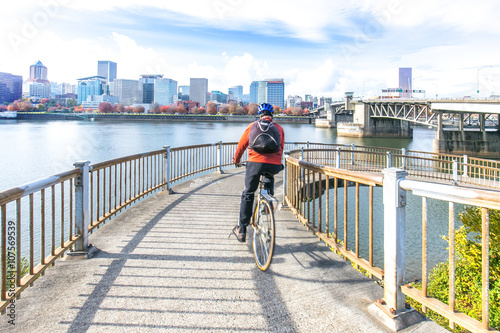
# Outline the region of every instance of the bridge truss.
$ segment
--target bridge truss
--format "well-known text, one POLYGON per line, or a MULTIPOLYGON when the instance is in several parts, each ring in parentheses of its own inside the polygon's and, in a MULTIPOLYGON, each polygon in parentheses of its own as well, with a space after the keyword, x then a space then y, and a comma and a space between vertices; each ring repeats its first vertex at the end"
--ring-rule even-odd
POLYGON ((437 127, 437 114, 432 112, 430 104, 423 102, 406 102, 396 103, 392 101, 390 102, 366 102, 369 106, 370 117, 383 118, 399 119, 422 124, 430 126, 437 127))

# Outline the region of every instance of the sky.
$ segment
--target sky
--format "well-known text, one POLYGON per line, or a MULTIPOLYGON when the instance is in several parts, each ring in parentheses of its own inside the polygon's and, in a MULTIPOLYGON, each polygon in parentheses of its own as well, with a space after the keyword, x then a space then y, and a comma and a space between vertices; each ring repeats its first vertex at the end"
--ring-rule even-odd
POLYGON ((137 0, 23 0, 19 1, 3 1, 0 5, 0 71, 29 77, 29 66, 40 60, 48 69, 48 79, 52 82, 76 84, 78 78, 97 75, 97 61, 109 60, 117 63, 118 79, 137 79, 142 74, 160 74, 177 81, 179 85, 189 85, 189 78, 208 78, 208 89, 226 92, 231 86, 242 85, 247 95, 252 81, 283 77, 285 83, 285 96, 310 94, 341 100, 345 91, 352 91, 356 97, 370 98, 381 94, 381 89, 398 87, 399 67, 411 67, 413 71, 413 88, 425 90, 425 94, 414 94, 424 98, 484 97, 500 93, 500 2, 496 0, 465 1, 461 0, 360 0, 356 1, 336 0, 187 0, 180 1, 137 0))

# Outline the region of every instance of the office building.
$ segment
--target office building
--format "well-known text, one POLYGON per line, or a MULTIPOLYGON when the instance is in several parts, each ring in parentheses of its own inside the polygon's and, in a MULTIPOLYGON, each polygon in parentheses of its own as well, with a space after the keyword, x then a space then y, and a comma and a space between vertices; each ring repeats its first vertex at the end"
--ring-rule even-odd
POLYGON ((243 86, 239 85, 238 86, 234 86, 229 88, 228 91, 229 99, 237 101, 241 101, 243 96, 243 86))
POLYGON ((154 100, 157 104, 162 105, 170 105, 174 102, 174 98, 177 94, 177 81, 167 78, 161 78, 156 80, 155 84, 154 93, 154 100))
POLYGON ((0 72, 0 105, 6 103, 11 103, 17 100, 22 98, 22 94, 23 82, 22 76, 14 75, 7 73, 0 72))
POLYGON ((97 75, 106 78, 106 83, 109 84, 113 82, 117 77, 117 65, 115 62, 109 61, 98 61, 98 70, 97 75))
POLYGON ((116 79, 115 78, 113 86, 113 93, 112 95, 118 98, 118 102, 127 105, 138 104, 142 103, 143 99, 143 84, 138 80, 116 79))
POLYGON ((159 74, 145 74, 140 77, 139 81, 142 82, 143 86, 143 103, 146 104, 150 104, 154 102, 155 94, 155 83, 157 79, 159 79, 163 78, 163 75, 159 74))
POLYGON ((412 68, 399 68, 399 85, 400 93, 399 97, 405 98, 409 98, 412 97, 412 68))
POLYGON ((191 78, 190 81, 190 100, 201 103, 200 104, 200 106, 205 106, 207 102, 208 94, 208 79, 204 78, 191 78))
POLYGON ((224 103, 222 104, 228 103, 228 95, 219 91, 211 91, 210 98, 211 101, 213 102, 224 103))
POLYGON ((23 85, 23 92, 22 94, 23 98, 29 98, 33 100, 34 101, 38 101, 38 100, 51 97, 51 86, 40 82, 28 82, 23 85))
POLYGON ((118 97, 114 96, 106 95, 89 95, 86 100, 81 103, 82 107, 85 108, 89 108, 96 109, 98 108, 100 103, 106 102, 111 104, 115 104, 115 105, 119 103, 119 101, 118 97))
POLYGON ((78 85, 77 89, 78 93, 78 104, 82 104, 82 102, 87 100, 89 96, 98 96, 107 94, 107 90, 106 77, 100 76, 94 76, 78 79, 78 85))
POLYGON ((38 62, 30 66, 30 74, 29 79, 25 82, 29 83, 34 82, 41 83, 49 87, 50 89, 50 82, 48 79, 48 71, 47 67, 43 65, 40 61, 36 61, 38 62))
POLYGON ((267 82, 267 91, 266 89, 267 95, 267 103, 271 104, 274 106, 278 106, 281 108, 279 109, 284 109, 285 100, 284 95, 284 80, 282 79, 275 78, 266 80, 267 82))
POLYGON ((254 103, 261 104, 267 101, 267 81, 253 81, 250 86, 250 100, 249 98, 250 103, 254 103))
POLYGON ((188 85, 183 85, 178 87, 178 99, 181 100, 186 101, 190 99, 189 94, 190 96, 190 86, 188 85))

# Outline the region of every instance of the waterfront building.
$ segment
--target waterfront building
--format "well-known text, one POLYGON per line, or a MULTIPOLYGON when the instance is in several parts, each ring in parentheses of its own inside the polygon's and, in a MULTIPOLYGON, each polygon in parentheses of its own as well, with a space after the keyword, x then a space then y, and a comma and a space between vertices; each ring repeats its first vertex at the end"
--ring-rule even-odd
POLYGON ((200 106, 205 106, 207 102, 208 94, 208 79, 204 78, 191 78, 190 81, 190 100, 201 103, 200 104, 200 106))
POLYGON ((254 103, 261 104, 267 101, 267 81, 252 81, 251 85, 250 86, 250 96, 249 101, 250 103, 254 103))
POLYGON ((408 98, 412 97, 412 68, 399 68, 399 86, 400 92, 399 97, 404 98, 408 98))
POLYGON ((83 101, 81 104, 83 108, 88 108, 97 109, 100 103, 106 102, 109 103, 113 104, 117 104, 120 102, 119 101, 118 97, 114 96, 107 95, 103 94, 105 95, 91 95, 87 96, 87 100, 83 101))
POLYGON ((267 80, 267 91, 266 89, 267 100, 266 102, 274 106, 278 106, 282 109, 284 109, 285 100, 284 96, 285 92, 284 85, 284 80, 280 78, 273 78, 267 80))
POLYGON ((46 98, 50 98, 51 96, 51 86, 45 84, 41 82, 28 82, 23 85, 23 92, 22 96, 25 98, 29 98, 35 101, 46 98))
POLYGON ((177 95, 177 81, 167 78, 161 78, 156 80, 155 84, 154 95, 154 100, 157 104, 162 105, 171 105, 174 101, 174 96, 177 95))
POLYGON ((21 99, 22 95, 23 81, 22 76, 14 75, 7 73, 0 72, 0 105, 6 103, 11 103, 16 100, 21 99))
POLYGON ((98 67, 97 76, 101 76, 106 78, 106 83, 109 84, 113 82, 117 77, 117 63, 110 61, 98 61, 98 67))
POLYGON ((243 86, 239 85, 238 86, 234 86, 229 88, 228 91, 229 99, 237 101, 241 101, 243 96, 243 86))
POLYGON ((143 74, 142 76, 141 74, 139 81, 142 82, 143 86, 143 103, 146 104, 150 104, 154 102, 155 94, 155 83, 157 79, 159 79, 163 78, 163 75, 159 74, 143 74))
POLYGON ((296 96, 289 95, 287 98, 286 106, 289 107, 295 107, 300 106, 303 101, 301 96, 295 95, 296 96))
POLYGON ((223 93, 219 91, 211 91, 210 98, 211 101, 221 103, 228 103, 228 95, 223 93))
POLYGON ((190 86, 188 85, 183 85, 178 87, 178 100, 183 100, 185 101, 191 99, 189 98, 190 92, 190 86))
POLYGON ((139 104, 143 102, 143 84, 138 80, 119 79, 115 79, 113 83, 113 93, 112 95, 118 98, 118 102, 127 105, 135 104, 139 103, 139 104))
POLYGON ((61 86, 61 93, 62 95, 69 94, 76 94, 77 92, 77 88, 75 85, 68 83, 62 83, 61 86))
POLYGON ((78 104, 82 104, 83 101, 87 101, 88 96, 98 96, 102 95, 107 94, 107 90, 106 77, 100 76, 93 76, 89 77, 83 78, 77 80, 78 82, 78 89, 77 87, 78 95, 78 104))

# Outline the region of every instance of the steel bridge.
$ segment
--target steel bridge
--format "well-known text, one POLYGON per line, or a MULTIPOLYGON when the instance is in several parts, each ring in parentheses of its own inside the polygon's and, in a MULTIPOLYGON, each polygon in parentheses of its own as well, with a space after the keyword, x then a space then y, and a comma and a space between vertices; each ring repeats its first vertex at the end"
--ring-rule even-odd
POLYGON ((124 330, 208 330, 307 331, 344 330, 383 332, 373 320, 373 316, 394 331, 413 324, 411 332, 439 331, 429 322, 416 324, 416 312, 404 304, 407 297, 447 318, 451 327, 459 325, 473 332, 491 332, 490 321, 490 229, 489 210, 500 209, 500 162, 463 156, 371 147, 305 143, 287 143, 285 165, 279 198, 301 223, 333 251, 313 245, 309 236, 299 232, 285 209, 276 213, 284 224, 278 232, 277 256, 270 275, 258 275, 248 257, 248 249, 235 250, 236 242, 226 238, 236 218, 242 175, 233 169, 232 159, 237 143, 220 143, 164 149, 98 163, 77 162, 74 169, 0 193, 1 230, 1 306, 5 320, 0 327, 25 332, 44 330, 57 331, 93 331, 105 328, 124 330), (449 300, 439 300, 427 292, 429 259, 433 254, 425 237, 436 232, 427 217, 427 204, 433 199, 448 205, 448 239, 453 242, 458 228, 455 211, 457 204, 479 207, 481 213, 482 275, 481 314, 473 318, 457 309, 454 246, 449 249, 449 300), (414 244, 410 252, 421 251, 421 287, 414 286, 405 280, 405 241, 405 227, 405 210, 411 205, 406 192, 422 199, 422 239, 414 244), (369 279, 344 266, 334 252, 349 260, 373 279, 383 281, 384 289, 366 283, 369 279), (378 219, 374 216, 375 198, 380 196, 384 216, 378 219), (17 316, 23 320, 9 327, 9 315, 17 316), (367 210, 367 221, 360 221, 360 209, 367 210), (373 247, 376 238, 384 240, 383 248, 373 247))

